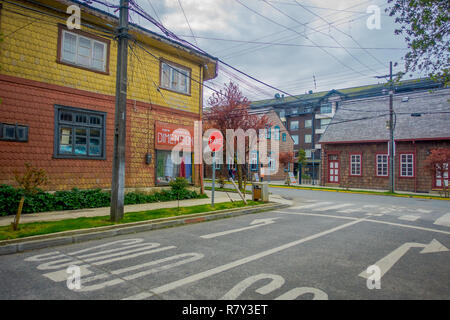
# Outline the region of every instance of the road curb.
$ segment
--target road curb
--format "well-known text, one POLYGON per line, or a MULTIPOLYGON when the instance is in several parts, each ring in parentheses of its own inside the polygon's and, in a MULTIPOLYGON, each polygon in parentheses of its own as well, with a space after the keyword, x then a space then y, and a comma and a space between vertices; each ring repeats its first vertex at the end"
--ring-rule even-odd
POLYGON ((154 230, 188 224, 208 221, 248 214, 257 213, 289 207, 291 205, 278 203, 269 203, 260 205, 243 208, 237 208, 213 211, 208 213, 201 213, 186 215, 181 218, 173 217, 116 225, 94 228, 65 231, 51 234, 34 236, 30 237, 0 241, 0 255, 7 255, 32 250, 45 248, 54 246, 63 245, 110 237, 154 230))

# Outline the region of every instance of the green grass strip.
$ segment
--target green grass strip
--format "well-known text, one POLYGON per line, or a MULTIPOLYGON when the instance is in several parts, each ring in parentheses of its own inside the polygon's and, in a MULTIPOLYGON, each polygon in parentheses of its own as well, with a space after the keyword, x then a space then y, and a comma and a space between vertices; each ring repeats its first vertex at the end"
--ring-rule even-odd
POLYGON ((73 230, 84 229, 143 221, 180 216, 198 213, 204 213, 219 210, 223 210, 261 204, 263 202, 247 201, 247 206, 241 201, 218 203, 213 207, 209 204, 176 208, 166 208, 153 210, 125 213, 123 219, 117 223, 110 221, 110 216, 85 217, 55 221, 36 222, 20 224, 19 230, 15 231, 9 226, 0 226, 0 240, 6 240, 53 233, 73 230))

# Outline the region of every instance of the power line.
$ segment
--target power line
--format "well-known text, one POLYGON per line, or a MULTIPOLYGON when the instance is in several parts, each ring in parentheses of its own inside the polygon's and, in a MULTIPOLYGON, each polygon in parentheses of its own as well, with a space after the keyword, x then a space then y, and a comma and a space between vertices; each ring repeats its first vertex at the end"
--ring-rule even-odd
MULTIPOLYGON (((382 62, 368 51, 368 50, 362 48, 358 41, 357 41, 350 35, 342 31, 333 25, 331 24, 325 19, 319 15, 310 10, 296 0, 293 1, 299 6, 303 8, 308 12, 312 14, 322 20, 330 26, 332 27, 339 32, 349 37, 350 38, 361 48, 374 59, 381 64, 381 65, 386 66, 386 64, 382 62)), ((334 37, 332 37, 335 41, 334 37)))
MULTIPOLYGON (((355 73, 362 74, 362 73, 357 71, 351 67, 347 65, 341 61, 332 54, 323 48, 319 47, 314 41, 310 39, 306 36, 291 28, 281 24, 275 21, 274 20, 263 15, 251 8, 242 3, 240 0, 234 0, 252 12, 265 19, 275 24, 291 31, 298 34, 308 40, 312 43, 317 47, 323 51, 337 61, 342 65, 349 69, 353 70, 355 73)), ((307 26, 306 25, 299 22, 301 24, 305 26, 307 26)))
POLYGON ((198 43, 194 33, 191 27, 188 19, 183 8, 180 0, 178 0, 179 5, 182 11, 189 28, 191 33, 194 38, 194 40, 197 46, 198 46, 198 43))

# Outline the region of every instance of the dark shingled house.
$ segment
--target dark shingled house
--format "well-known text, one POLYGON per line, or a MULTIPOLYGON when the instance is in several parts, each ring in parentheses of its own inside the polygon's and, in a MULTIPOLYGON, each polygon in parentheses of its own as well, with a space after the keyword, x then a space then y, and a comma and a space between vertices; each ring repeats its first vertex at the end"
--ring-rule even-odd
MULTIPOLYGON (((347 187, 352 188, 389 189, 389 162, 388 151, 389 131, 387 126, 389 119, 389 96, 379 96, 371 98, 360 99, 342 102, 333 119, 320 139, 322 147, 322 164, 321 185, 347 187)), ((429 171, 424 168, 424 161, 434 148, 450 148, 450 89, 436 89, 438 90, 395 94, 394 99, 395 125, 394 129, 395 151, 394 167, 395 185, 395 190, 418 192, 428 192, 442 188, 443 184, 448 184, 448 171, 442 176, 434 177, 429 171)))

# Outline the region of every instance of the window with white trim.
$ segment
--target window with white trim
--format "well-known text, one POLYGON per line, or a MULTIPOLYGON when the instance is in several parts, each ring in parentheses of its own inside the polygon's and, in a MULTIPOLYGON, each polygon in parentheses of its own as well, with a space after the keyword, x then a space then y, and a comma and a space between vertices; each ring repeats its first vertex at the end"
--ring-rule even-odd
POLYGON ((304 137, 304 142, 307 143, 311 143, 312 141, 312 135, 310 134, 305 134, 304 137))
POLYGON ((305 128, 311 128, 312 126, 312 120, 310 119, 306 120, 305 121, 305 128))
POLYGON ((290 124, 290 130, 298 130, 299 128, 299 121, 291 121, 290 124))
POLYGON ((351 156, 350 154, 350 175, 359 176, 361 175, 361 155, 352 154, 351 156))
POLYGON ((291 136, 293 140, 295 145, 299 144, 298 143, 298 135, 293 135, 291 136))
POLYGON ((190 70, 173 65, 166 62, 161 62, 161 80, 160 78, 161 87, 167 89, 181 93, 186 94, 190 94, 190 70))
POLYGON ((400 176, 403 177, 414 177, 414 154, 410 153, 411 154, 401 154, 400 157, 400 176))
POLYGON ((275 126, 274 129, 274 138, 275 140, 279 140, 280 138, 280 128, 279 126, 275 126))
POLYGON ((250 169, 253 171, 257 171, 258 169, 258 152, 256 151, 252 151, 250 154, 250 169))
POLYGON ((61 49, 61 53, 60 57, 61 62, 69 63, 74 65, 91 69, 102 72, 106 72, 107 56, 107 50, 108 46, 107 43, 75 33, 66 30, 62 30, 61 49))
POLYGON ((386 154, 377 154, 376 157, 376 175, 380 177, 387 177, 388 175, 388 155, 386 154))

